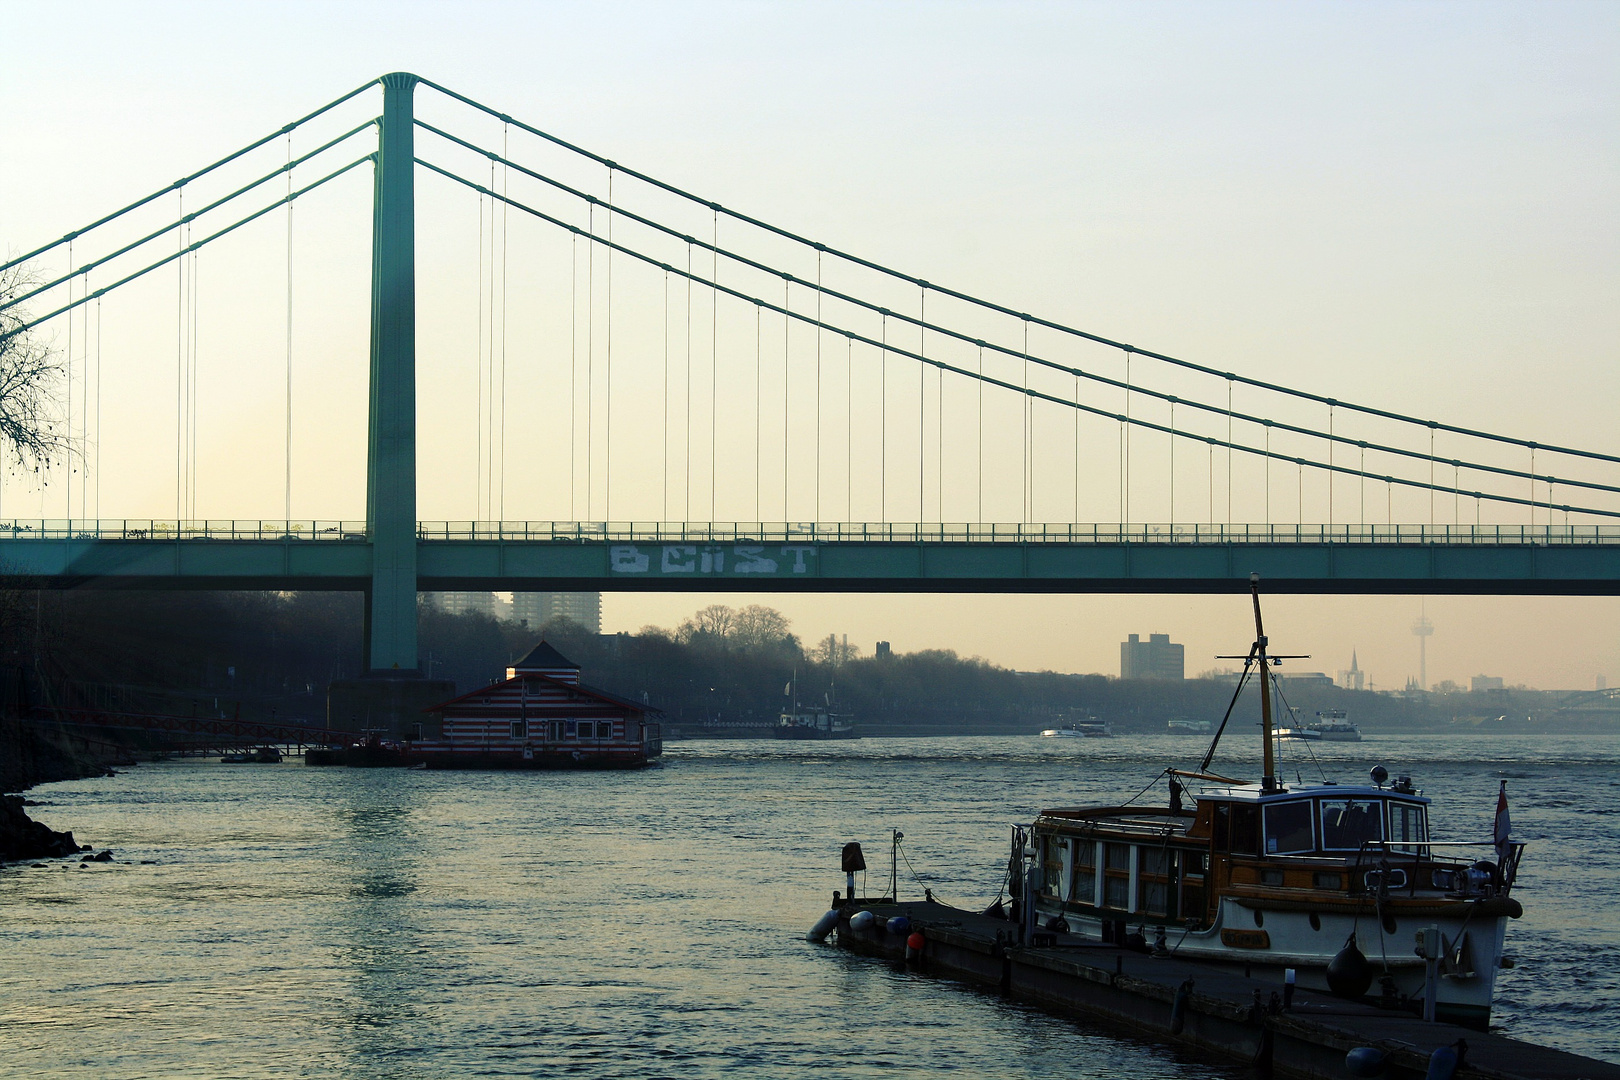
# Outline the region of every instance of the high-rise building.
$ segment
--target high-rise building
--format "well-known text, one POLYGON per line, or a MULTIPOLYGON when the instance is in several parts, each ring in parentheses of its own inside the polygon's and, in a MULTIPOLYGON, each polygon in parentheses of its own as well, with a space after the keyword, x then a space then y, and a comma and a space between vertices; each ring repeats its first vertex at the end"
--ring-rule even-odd
POLYGON ((601 601, 599 592, 513 592, 509 619, 532 629, 538 629, 556 620, 566 618, 593 633, 601 633, 601 601))
POLYGON ((1130 634, 1127 641, 1121 643, 1121 679, 1157 679, 1184 680, 1184 645, 1172 642, 1167 634, 1150 634, 1147 641, 1141 641, 1138 634, 1130 634))
POLYGON ((510 617, 510 604, 498 594, 490 592, 449 591, 429 594, 429 602, 450 615, 483 614, 492 618, 504 620, 510 617))

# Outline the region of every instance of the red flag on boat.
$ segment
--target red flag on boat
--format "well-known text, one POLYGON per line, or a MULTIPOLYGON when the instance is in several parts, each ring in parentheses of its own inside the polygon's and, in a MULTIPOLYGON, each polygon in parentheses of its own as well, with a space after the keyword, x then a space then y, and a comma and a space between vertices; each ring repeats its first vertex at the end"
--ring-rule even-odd
POLYGON ((1505 864, 1510 848, 1510 819, 1508 803, 1505 788, 1505 779, 1500 784, 1494 827, 1494 842, 1499 866, 1505 864))

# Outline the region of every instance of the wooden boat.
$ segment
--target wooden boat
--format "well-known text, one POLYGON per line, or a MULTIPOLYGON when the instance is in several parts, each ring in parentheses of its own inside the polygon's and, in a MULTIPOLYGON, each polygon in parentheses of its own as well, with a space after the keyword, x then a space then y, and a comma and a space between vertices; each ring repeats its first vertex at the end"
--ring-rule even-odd
POLYGON ((1045 929, 1148 948, 1183 958, 1258 967, 1295 968, 1299 985, 1352 998, 1367 996, 1480 1028, 1487 1025, 1507 921, 1523 912, 1511 893, 1523 846, 1508 839, 1505 785, 1499 798, 1496 836, 1476 843, 1449 844, 1431 840, 1431 803, 1406 775, 1389 784, 1385 768, 1374 767, 1370 784, 1284 783, 1275 766, 1271 666, 1279 657, 1268 655, 1256 580, 1252 584, 1257 637, 1245 661, 1243 679, 1259 674, 1264 753, 1261 780, 1248 783, 1209 772, 1230 708, 1197 770, 1169 770, 1170 805, 1056 808, 1044 810, 1025 835, 1015 837, 1015 852, 1033 862, 1033 873, 1012 875, 1034 901, 1024 914, 1045 929))

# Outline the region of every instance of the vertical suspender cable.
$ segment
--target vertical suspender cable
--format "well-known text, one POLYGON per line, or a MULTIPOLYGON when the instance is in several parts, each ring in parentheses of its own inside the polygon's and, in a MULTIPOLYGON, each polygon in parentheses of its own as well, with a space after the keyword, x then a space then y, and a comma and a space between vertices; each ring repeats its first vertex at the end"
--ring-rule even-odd
POLYGON ((1226 521, 1229 526, 1233 523, 1232 510, 1233 478, 1232 474, 1233 458, 1233 401, 1232 397, 1234 381, 1234 377, 1229 373, 1227 377, 1228 389, 1228 414, 1226 487, 1227 506, 1226 521))
POLYGON ((763 302, 756 298, 756 324, 754 370, 755 394, 755 407, 754 422, 756 438, 755 473, 755 523, 760 522, 762 514, 762 370, 762 318, 763 302))
POLYGON ((816 307, 815 320, 816 342, 816 355, 815 432, 814 450, 815 454, 815 493, 813 503, 813 520, 819 525, 822 519, 820 510, 821 476, 822 398, 823 393, 822 376, 822 287, 822 257, 821 244, 816 246, 816 307))
POLYGON ((1029 315, 1022 316, 1023 326, 1023 359, 1022 386, 1024 392, 1021 405, 1022 411, 1022 431, 1021 435, 1023 464, 1022 487, 1022 523, 1029 524, 1032 516, 1032 481, 1030 476, 1031 438, 1031 400, 1029 396, 1030 372, 1030 363, 1028 342, 1029 332, 1029 315))
POLYGON ((290 532, 293 419, 292 392, 293 320, 293 189, 291 132, 287 137, 287 180, 286 297, 285 358, 284 494, 284 513, 290 532))
POLYGON ((587 518, 594 521, 594 488, 593 469, 594 447, 594 254, 595 246, 594 219, 595 199, 591 197, 588 208, 587 302, 586 351, 586 422, 587 434, 585 450, 586 512, 587 518))
POLYGON ((1430 428, 1430 446, 1428 458, 1429 464, 1429 481, 1430 527, 1434 527, 1435 522, 1435 425, 1431 421, 1430 428))
POLYGON ((984 465, 983 442, 984 345, 981 339, 977 343, 978 359, 977 402, 976 425, 977 429, 976 472, 977 484, 976 523, 983 524, 984 520, 983 509, 983 471, 984 465))
POLYGON ((95 478, 95 504, 97 521, 101 518, 100 484, 101 414, 100 404, 101 398, 100 392, 102 372, 102 336, 103 332, 102 313, 102 299, 97 295, 96 302, 96 335, 95 424, 96 440, 94 446, 95 478))
POLYGON ((577 395, 576 380, 578 363, 577 330, 578 299, 577 294, 577 256, 578 232, 571 232, 570 331, 570 354, 568 390, 570 409, 569 442, 569 516, 572 521, 578 522, 576 505, 577 489, 577 470, 576 463, 577 441, 577 395))
POLYGON ((852 389, 853 335, 846 333, 846 508, 845 521, 850 522, 853 518, 853 395, 852 389))
POLYGON ((191 319, 189 374, 189 395, 190 441, 188 455, 189 502, 187 516, 196 521, 196 504, 198 461, 197 445, 198 427, 198 396, 199 286, 200 250, 192 252, 190 315, 191 319))
POLYGON ((611 458, 612 428, 611 424, 613 335, 613 229, 614 219, 612 190, 615 169, 611 164, 608 171, 607 188, 606 310, 605 401, 604 515, 606 520, 611 521, 611 458))
MULTIPOLYGON (((176 374, 176 460, 175 488, 176 540, 182 513, 183 391, 184 345, 184 304, 185 296, 183 259, 176 258, 177 277, 176 374)), ((180 211, 176 226, 177 251, 183 253, 185 243, 183 201, 183 187, 176 190, 180 201, 180 211)))
POLYGON ((784 319, 784 423, 783 442, 784 446, 783 483, 783 523, 789 522, 790 482, 790 414, 789 410, 790 394, 790 331, 792 319, 789 313, 790 291, 790 276, 784 273, 784 301, 783 305, 784 319))
MULTIPOLYGON (((918 361, 919 389, 919 506, 917 520, 920 534, 920 526, 926 519, 925 503, 926 419, 926 390, 925 386, 926 366, 922 361, 918 361)), ((925 345, 926 323, 925 315, 926 303, 926 285, 920 291, 919 345, 918 356, 925 356, 925 345)))
POLYGON ((1073 522, 1079 524, 1080 470, 1080 385, 1079 374, 1074 376, 1074 395, 1075 407, 1073 417, 1073 433, 1072 437, 1073 455, 1073 522))
POLYGON ((887 374, 886 328, 889 312, 884 308, 881 312, 880 350, 881 354, 880 425, 880 522, 887 522, 886 481, 886 423, 887 419, 886 396, 887 374))
POLYGON ((1269 449, 1271 423, 1268 419, 1264 424, 1265 450, 1264 460, 1265 464, 1265 497, 1266 523, 1269 528, 1271 522, 1270 501, 1270 489, 1269 485, 1270 475, 1271 457, 1269 449))
POLYGON ((688 256, 687 261, 685 330, 686 334, 685 357, 686 391, 685 397, 686 413, 685 450, 684 521, 689 523, 691 519, 691 452, 692 430, 691 402, 692 396, 692 353, 691 332, 692 322, 693 238, 687 237, 688 256))
POLYGON ((1176 400, 1173 396, 1169 402, 1169 457, 1170 466, 1169 475, 1169 487, 1170 511, 1169 524, 1173 527, 1176 521, 1175 512, 1175 449, 1176 445, 1175 428, 1175 408, 1176 400))
POLYGON ((1129 421, 1131 413, 1131 365, 1132 351, 1127 349, 1125 357, 1125 410, 1126 422, 1123 429, 1123 482, 1122 511, 1125 517, 1129 519, 1130 475, 1131 428, 1129 421))
POLYGON ((486 464, 484 473, 485 483, 485 514, 492 519, 497 513, 495 498, 496 394, 496 351, 495 328, 496 293, 496 216, 498 201, 494 196, 496 188, 496 162, 492 155, 490 159, 489 202, 489 225, 487 310, 483 313, 487 323, 488 394, 485 400, 487 438, 484 449, 486 464))
POLYGON ((668 520, 669 514, 669 321, 670 314, 669 297, 669 268, 666 264, 664 268, 663 283, 663 385, 662 410, 662 440, 663 479, 660 520, 668 520))
POLYGON ((478 198, 477 306, 475 316, 477 352, 477 366, 475 415, 475 521, 486 520, 484 498, 486 489, 484 467, 486 438, 484 422, 485 410, 485 306, 484 277, 486 264, 484 246, 485 205, 486 197, 481 191, 478 198))
POLYGON ((713 522, 716 517, 717 477, 718 345, 717 305, 718 301, 718 221, 719 208, 716 204, 713 211, 711 259, 711 429, 710 448, 711 464, 709 521, 713 522))
MULTIPOLYGON (((506 431, 507 381, 507 296, 508 264, 507 226, 509 203, 503 198, 501 210, 501 333, 500 352, 501 356, 500 445, 499 518, 504 521, 506 431)), ((504 197, 509 189, 509 169, 506 164, 509 130, 507 122, 503 120, 502 192, 504 197)))
POLYGON ((1333 468, 1334 462, 1335 441, 1333 437, 1334 429, 1334 402, 1329 401, 1328 446, 1329 468, 1327 472, 1328 488, 1328 525, 1331 532, 1335 517, 1334 497, 1335 493, 1335 473, 1333 468))
MULTIPOLYGON (((70 521, 69 532, 71 536, 72 502, 72 466, 71 449, 73 433, 72 415, 73 359, 73 330, 75 313, 71 308, 68 313, 67 326, 67 395, 66 432, 68 448, 65 463, 66 467, 65 512, 70 521)), ((68 274, 68 298, 70 305, 73 300, 73 241, 69 240, 67 246, 68 274)))

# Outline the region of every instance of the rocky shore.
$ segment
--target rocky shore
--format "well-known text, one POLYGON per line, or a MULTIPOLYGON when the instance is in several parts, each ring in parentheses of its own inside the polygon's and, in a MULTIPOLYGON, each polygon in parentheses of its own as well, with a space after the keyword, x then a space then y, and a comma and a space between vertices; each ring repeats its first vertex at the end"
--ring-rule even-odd
POLYGON ((29 818, 24 809, 27 802, 19 795, 2 795, 0 799, 0 862, 79 855, 81 849, 71 832, 59 832, 29 818))
MULTIPOLYGON (((99 775, 108 771, 104 764, 78 755, 14 720, 0 719, 0 792, 14 792, 24 790, 37 784, 99 775)), ((0 862, 77 855, 82 849, 70 832, 59 832, 29 818, 24 809, 27 803, 20 795, 8 794, 0 796, 0 862)))

